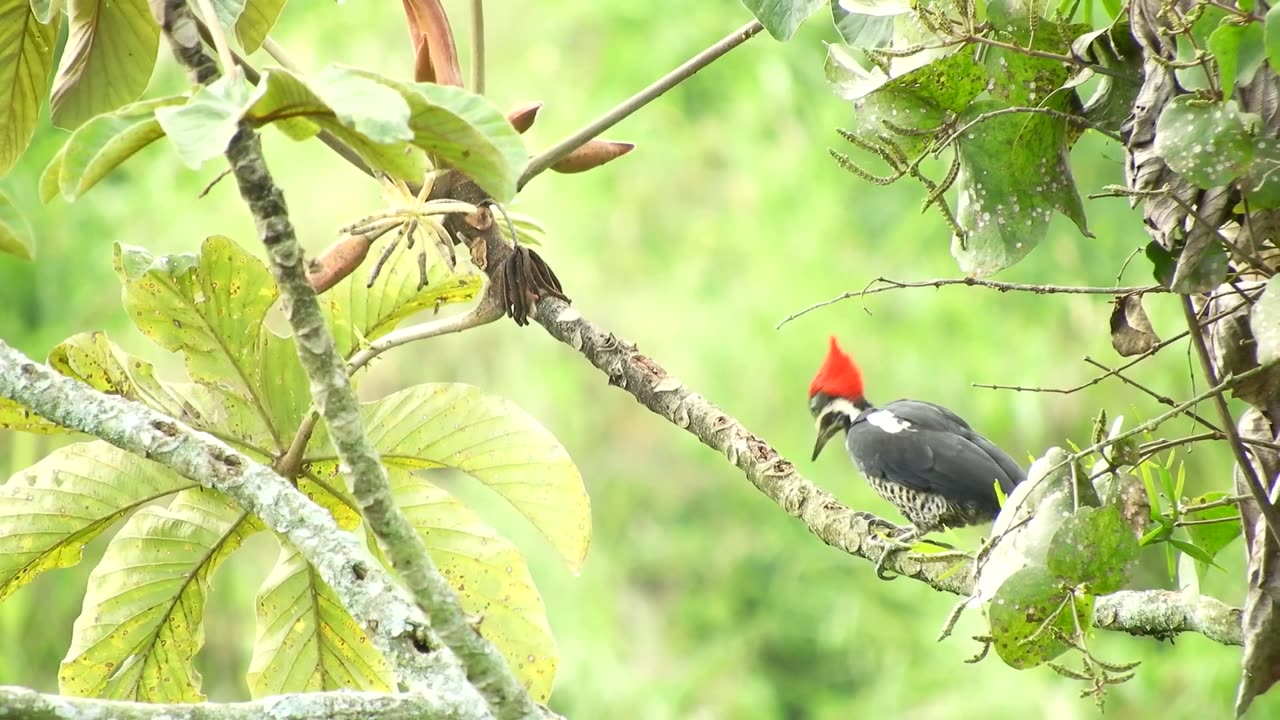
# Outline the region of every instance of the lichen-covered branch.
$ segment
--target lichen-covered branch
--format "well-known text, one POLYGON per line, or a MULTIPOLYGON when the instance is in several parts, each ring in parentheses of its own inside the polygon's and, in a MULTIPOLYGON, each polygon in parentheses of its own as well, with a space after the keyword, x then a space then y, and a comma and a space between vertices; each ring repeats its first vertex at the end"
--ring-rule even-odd
POLYGON ((396 670, 400 682, 411 690, 438 693, 470 717, 486 717, 484 705, 447 654, 420 651, 428 625, 425 615, 354 536, 340 531, 333 517, 280 476, 217 439, 133 401, 105 394, 36 363, 0 340, 0 396, 17 402, 59 425, 100 438, 120 448, 169 467, 182 476, 223 493, 293 545, 343 601, 345 608, 367 633, 396 670))
POLYGON ((43 694, 27 688, 0 685, 0 716, 38 720, 97 720, 104 717, 119 720, 258 720, 265 717, 274 720, 310 720, 317 717, 332 720, 462 720, 470 716, 426 693, 394 694, 344 691, 289 694, 264 698, 253 702, 221 703, 185 703, 159 704, 43 694))
MULTIPOLYGON (((801 522, 824 543, 876 564, 891 548, 870 530, 871 514, 850 509, 832 495, 802 476, 792 463, 738 421, 670 375, 657 362, 638 352, 634 345, 602 329, 560 300, 546 297, 538 303, 538 322, 554 337, 574 348, 607 375, 609 382, 628 392, 647 408, 698 438, 701 442, 726 456, 756 488, 801 522)), ((1166 592, 1126 592, 1097 598, 1098 626, 1139 635, 1166 637, 1183 632, 1198 632, 1222 644, 1240 643, 1239 611, 1211 598, 1203 597, 1179 603, 1166 592)), ((954 569, 954 559, 931 558, 928 554, 891 554, 884 568, 925 583, 939 590, 966 596, 972 591, 972 574, 969 568, 954 569)))
MULTIPOLYGON (((468 678, 500 720, 538 717, 538 708, 511 671, 500 653, 469 624, 456 595, 433 563, 422 539, 392 498, 387 473, 365 431, 357 397, 349 381, 345 364, 326 325, 315 291, 307 277, 303 253, 289 217, 283 194, 270 175, 257 133, 243 122, 225 152, 242 197, 252 214, 283 301, 283 309, 295 336, 299 359, 309 379, 313 400, 326 422, 342 468, 363 511, 364 518, 419 604, 430 614, 432 628, 462 663, 468 678)), ((212 61, 204 51, 195 18, 185 0, 165 0, 161 25, 178 58, 198 82, 209 82, 212 61)))

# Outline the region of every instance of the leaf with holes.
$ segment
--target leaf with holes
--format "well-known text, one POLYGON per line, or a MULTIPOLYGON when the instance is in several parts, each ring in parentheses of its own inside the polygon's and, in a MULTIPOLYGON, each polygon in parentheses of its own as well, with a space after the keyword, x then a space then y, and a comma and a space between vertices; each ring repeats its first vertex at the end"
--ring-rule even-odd
POLYGON ((157 109, 186 103, 185 97, 169 97, 160 99, 140 101, 110 113, 99 115, 78 128, 50 162, 41 181, 41 200, 48 203, 59 191, 66 200, 76 200, 126 160, 165 135, 154 113, 157 109))
POLYGON ((1065 520, 1054 536, 1046 560, 1049 571, 1068 585, 1085 588, 1090 594, 1106 594, 1120 589, 1126 581, 1129 567, 1138 554, 1139 549, 1138 540, 1126 525, 1118 507, 1105 506, 1100 508, 1081 507, 1065 520))
POLYGON ((149 506, 134 514, 115 536, 90 576, 81 613, 74 624, 71 645, 59 671, 59 692, 70 696, 166 703, 203 701, 200 676, 193 662, 204 640, 203 612, 210 579, 224 560, 261 527, 257 521, 214 491, 198 488, 179 493, 169 507, 149 506))
POLYGON ((35 255, 31 229, 26 219, 5 193, 0 190, 0 254, 7 254, 25 260, 33 260, 35 255))
POLYGON ((994 647, 1002 660, 1015 669, 1032 668, 1057 657, 1069 648, 1056 633, 1072 636, 1076 631, 1072 605, 1074 601, 1076 611, 1083 619, 1091 618, 1092 601, 1086 598, 1076 599, 1062 587, 1058 579, 1043 565, 1031 565, 1016 572, 1003 583, 988 607, 988 612, 994 647))
POLYGON ((284 545, 275 567, 260 589, 257 598, 257 628, 253 657, 247 676, 251 697, 259 698, 291 692, 316 692, 345 689, 390 693, 395 685, 395 679, 386 661, 344 608, 341 600, 298 552, 284 545))
MULTIPOLYGON (((447 468, 464 472, 499 494, 534 525, 576 573, 585 559, 591 534, 590 504, 580 474, 563 446, 535 419, 509 401, 462 383, 434 383, 414 386, 362 407, 367 433, 387 467, 413 470, 447 468)), ((306 467, 322 477, 336 477, 337 462, 326 437, 318 435, 311 447, 326 449, 306 457, 306 467)))
POLYGON ((824 5, 829 0, 742 0, 743 4, 760 22, 775 39, 782 41, 789 40, 802 23, 824 5))
POLYGON ((394 248, 372 286, 368 285, 365 273, 357 271, 341 281, 332 289, 319 298, 340 353, 347 358, 366 341, 372 341, 389 333, 404 319, 420 310, 473 300, 482 288, 482 277, 472 270, 451 271, 448 266, 432 248, 432 241, 420 226, 415 232, 417 239, 411 250, 403 240, 394 248), (427 285, 419 290, 419 267, 417 259, 421 252, 427 252, 427 285))
POLYGON ((454 589, 466 614, 479 618, 478 631, 499 649, 514 672, 536 701, 543 703, 549 698, 559 661, 557 646, 547 623, 544 605, 523 557, 512 544, 497 534, 447 492, 406 470, 392 469, 390 475, 393 498, 422 538, 435 563, 454 589))
POLYGON ((46 96, 61 16, 56 13, 42 22, 29 0, 0 0, 0 177, 8 172, 22 155, 31 140, 37 123, 40 107, 46 96))
POLYGON ((56 126, 73 130, 100 113, 111 111, 137 99, 148 86, 157 54, 160 30, 149 9, 148 0, 68 0, 68 37, 53 85, 50 99, 52 123, 56 126))
POLYGON ((79 562, 84 546, 124 516, 160 498, 195 486, 194 482, 181 477, 164 466, 146 460, 101 441, 74 444, 57 449, 36 464, 12 476, 4 485, 0 485, 0 600, 7 597, 45 571, 73 566, 79 562))

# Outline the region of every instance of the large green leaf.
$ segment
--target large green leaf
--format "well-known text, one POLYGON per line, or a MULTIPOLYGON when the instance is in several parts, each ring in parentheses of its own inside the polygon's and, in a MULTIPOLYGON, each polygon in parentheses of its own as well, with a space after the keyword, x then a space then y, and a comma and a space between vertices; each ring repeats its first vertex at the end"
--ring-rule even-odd
POLYGON ((24 152, 35 130, 40 107, 48 91, 48 82, 61 15, 55 13, 47 24, 40 22, 29 0, 0 0, 0 177, 8 172, 24 152))
POLYGON ((218 493, 198 487, 179 494, 168 508, 153 505, 134 514, 113 539, 90 576, 81 613, 74 624, 71 644, 59 673, 60 692, 67 695, 153 702, 201 702, 200 678, 193 661, 204 640, 203 610, 210 581, 220 564, 262 525, 218 493))
POLYGON ((444 490, 405 470, 391 469, 390 474, 393 497, 423 539, 435 563, 453 587, 468 615, 480 618, 478 630, 500 650, 519 679, 538 702, 546 702, 550 695, 559 659, 558 650, 546 620, 544 605, 523 557, 511 543, 499 536, 476 516, 444 490))
POLYGON ((1075 617, 1087 624, 1092 616, 1092 596, 1075 596, 1063 589, 1059 581, 1045 566, 1036 564, 1025 567, 1010 576, 1002 585, 989 605, 988 611, 994 647, 1001 659, 1014 668, 1027 669, 1053 659, 1067 650, 1068 646, 1058 635, 1074 636, 1076 632, 1075 617))
POLYGON ((183 352, 191 379, 225 393, 231 393, 246 400, 270 432, 274 449, 282 449, 298 426, 310 402, 308 383, 297 360, 292 340, 275 336, 262 323, 278 293, 265 265, 225 237, 214 236, 206 240, 199 255, 181 254, 156 258, 139 248, 116 245, 115 267, 124 284, 124 300, 127 312, 141 331, 167 350, 183 352))
POLYGON ((830 3, 833 22, 843 41, 848 45, 855 48, 876 48, 891 44, 894 32, 894 15, 909 13, 910 7, 908 3, 887 2, 882 14, 865 14, 846 7, 849 3, 842 3, 837 0, 830 3))
POLYGON ((1085 506, 1078 509, 1064 521, 1053 537, 1045 562, 1051 572, 1070 586, 1083 587, 1091 594, 1104 594, 1120 590, 1127 578, 1130 564, 1136 559, 1139 551, 1138 540, 1125 522, 1118 507, 1112 506, 1097 508, 1085 506))
POLYGON ((7 254, 26 260, 32 260, 35 254, 30 227, 25 218, 4 192, 0 191, 0 254, 7 254))
POLYGON ((367 285, 366 273, 356 271, 319 298, 340 353, 347 357, 361 345, 361 340, 372 341, 394 329, 399 322, 418 311, 451 303, 465 302, 474 299, 482 287, 482 277, 474 272, 452 272, 436 253, 428 249, 427 285, 419 290, 418 254, 433 241, 422 236, 424 232, 419 228, 416 247, 410 249, 404 241, 392 252, 372 286, 367 285))
POLYGON ((1158 119, 1154 148, 1173 170, 1204 189, 1225 184, 1243 175, 1254 157, 1253 129, 1261 118, 1255 114, 1241 112, 1234 100, 1220 104, 1197 100, 1196 96, 1188 94, 1173 99, 1165 108, 1158 119))
POLYGON ((113 112, 97 116, 77 129, 51 161, 45 172, 47 177, 41 177, 41 197, 44 202, 51 200, 55 192, 60 192, 65 199, 76 200, 123 162, 165 134, 155 116, 155 109, 185 103, 186 97, 167 97, 134 103, 113 112))
POLYGON ((58 448, 35 465, 16 474, 0 487, 0 601, 46 570, 68 567, 79 563, 84 545, 127 514, 151 502, 196 485, 165 467, 121 450, 100 440, 58 448))
POLYGON ((274 25, 286 4, 286 0, 248 0, 235 26, 236 35, 246 53, 253 53, 260 47, 274 25))
POLYGON ((825 4, 829 0, 742 0, 744 5, 777 40, 784 41, 789 39, 803 22, 825 4))
POLYGON ((237 131, 241 120, 255 93, 254 88, 248 85, 240 74, 223 76, 206 86, 199 88, 186 103, 179 106, 161 108, 155 111, 156 120, 173 145, 180 159, 191 168, 198 168, 206 161, 225 152, 230 141, 237 131))
POLYGON ((159 39, 159 27, 151 15, 147 0, 68 0, 69 35, 53 85, 51 97, 52 124, 73 130, 97 114, 113 110, 138 98, 149 82, 156 57, 159 39))
POLYGON ((310 692, 345 689, 391 692, 395 679, 385 660, 372 645, 364 632, 344 609, 342 602, 299 553, 285 545, 273 571, 264 582, 257 599, 257 631, 252 662, 247 677, 251 695, 255 698, 292 692, 310 692))
MULTIPOLYGON (((367 431, 387 467, 410 469, 449 468, 464 471, 504 497, 550 541, 574 571, 580 568, 587 552, 591 529, 589 502, 580 474, 562 445, 534 419, 509 401, 464 384, 440 383, 414 386, 362 407, 367 431)), ((311 446, 326 449, 322 454, 307 456, 308 467, 322 476, 336 476, 338 465, 325 437, 311 446)))

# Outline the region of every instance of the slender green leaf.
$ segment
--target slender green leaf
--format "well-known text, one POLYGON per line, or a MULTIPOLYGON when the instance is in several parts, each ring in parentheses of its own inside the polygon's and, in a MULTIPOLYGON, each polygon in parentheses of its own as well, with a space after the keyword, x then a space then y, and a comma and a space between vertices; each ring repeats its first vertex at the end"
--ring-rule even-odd
POLYGON ((207 590, 214 572, 261 524, 216 492, 200 487, 180 493, 169 507, 151 506, 136 513, 118 532, 90 576, 82 610, 73 627, 72 641, 59 673, 59 691, 65 695, 151 702, 202 702, 204 698, 200 691, 201 679, 193 661, 204 640, 203 614, 207 590))
POLYGON ((1198 546, 1193 543, 1176 538, 1170 537, 1167 542, 1185 554, 1195 559, 1196 561, 1222 569, 1214 560, 1213 556, 1205 549, 1198 546))
POLYGON ((1126 581, 1130 565, 1139 553, 1139 544, 1116 506, 1095 507, 1080 507, 1064 521, 1053 537, 1046 559, 1048 570, 1070 586, 1085 587, 1090 594, 1105 594, 1120 589, 1126 581))
POLYGON ((159 44, 159 27, 152 17, 146 0, 68 0, 68 38, 54 82, 50 101, 53 125, 69 129, 77 128, 94 116, 134 101, 143 93, 150 79, 159 44))
POLYGON ((124 516, 151 502, 196 485, 165 467, 121 450, 101 441, 66 446, 55 450, 35 465, 16 474, 0 487, 0 600, 4 599, 45 571, 73 566, 79 562, 85 545, 124 516))
POLYGON ((179 157, 189 168, 198 169, 205 161, 223 153, 237 130, 241 119, 254 98, 254 89, 247 84, 240 74, 224 76, 201 88, 182 106, 157 108, 154 116, 173 145, 179 157))
POLYGON ((40 106, 46 97, 61 14, 57 14, 42 22, 28 0, 0 0, 0 176, 6 174, 22 155, 30 141, 36 127, 40 106))
POLYGON ((742 0, 743 4, 761 23, 774 38, 780 41, 789 40, 802 23, 830 0, 742 0))
POLYGON ((525 560, 512 544, 498 535, 475 515, 445 491, 405 470, 391 469, 390 474, 394 499, 423 539, 434 561, 456 591, 464 610, 470 615, 480 619, 478 630, 500 650, 517 676, 537 701, 544 703, 549 698, 559 659, 557 647, 546 620, 543 602, 530 574, 525 560))
MULTIPOLYGON (((452 468, 467 473, 501 495, 548 539, 575 572, 581 567, 587 552, 591 529, 589 502, 580 474, 562 445, 532 417, 508 401, 461 383, 420 384, 363 406, 368 435, 388 467, 410 469, 452 468)), ((337 462, 324 437, 312 446, 328 450, 319 456, 307 455, 307 467, 320 476, 336 477, 337 462)))
POLYGON ((3 191, 0 191, 0 253, 14 256, 27 261, 34 259, 35 252, 32 232, 26 219, 3 191))
POLYGON ((235 27, 236 36, 247 54, 257 51, 277 21, 286 3, 286 0, 247 0, 244 10, 237 21, 235 27))
POLYGON ((50 165, 48 172, 54 172, 55 162, 58 187, 63 197, 69 200, 76 200, 123 162, 163 136, 164 132, 156 118, 156 109, 184 104, 187 98, 181 96, 140 101, 113 112, 97 116, 77 129, 71 136, 50 165))
POLYGON ((256 698, 293 692, 313 692, 345 689, 391 692, 396 684, 389 666, 345 609, 341 600, 299 553, 285 545, 275 567, 259 591, 257 601, 257 629, 253 657, 247 677, 251 696, 256 698))

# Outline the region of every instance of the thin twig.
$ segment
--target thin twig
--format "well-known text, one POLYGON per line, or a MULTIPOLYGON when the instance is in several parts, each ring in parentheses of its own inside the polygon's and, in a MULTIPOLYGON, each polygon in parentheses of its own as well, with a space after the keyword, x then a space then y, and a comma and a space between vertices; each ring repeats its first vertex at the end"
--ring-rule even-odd
MULTIPOLYGON (((1113 369, 1087 356, 1083 360, 1089 364, 1114 376, 1123 382, 1145 393, 1161 404, 1171 407, 1176 407, 1177 403, 1171 398, 1156 392, 1128 377, 1118 370, 1113 369)), ((1203 426, 1221 435, 1221 430, 1212 423, 1193 411, 1189 410, 1184 413, 1203 426)))
POLYGON ((964 125, 952 132, 942 144, 945 145, 959 137, 973 126, 997 117, 1013 114, 1042 114, 1063 120, 1069 123, 1096 131, 1117 142, 1123 143, 1123 138, 1118 134, 1081 116, 1049 108, 1022 106, 1018 107, 1010 107, 983 113, 975 117, 964 125))
POLYGON ((471 37, 470 68, 471 92, 482 95, 485 91, 485 34, 483 4, 483 0, 471 0, 470 6, 471 12, 471 37))
POLYGON ((523 188, 527 182, 568 155, 574 150, 590 141, 725 54, 759 33, 764 28, 757 19, 748 23, 692 58, 563 140, 532 159, 517 183, 517 189, 523 188))
POLYGON ((1235 505, 1244 500, 1251 499, 1252 495, 1233 495, 1210 502, 1183 507, 1180 511, 1183 515, 1190 514, 1220 507, 1235 505))
POLYGON ((304 74, 304 70, 276 41, 269 36, 263 39, 261 47, 265 51, 284 68, 296 74, 304 74))
POLYGON ((959 40, 959 42, 981 44, 1004 49, 1033 57, 1048 59, 1090 69, 1096 73, 1126 80, 1137 84, 1140 79, 1127 73, 1100 65, 1088 62, 1079 58, 1047 52, 1030 48, 1025 48, 1018 45, 988 38, 978 35, 971 35, 959 40))
MULTIPOLYGON (((1245 446, 1241 441, 1232 415, 1224 397, 1219 393, 1213 397, 1238 465, 1246 479, 1248 486, 1271 533, 1276 540, 1280 542, 1280 513, 1270 500, 1268 490, 1264 487, 1255 467, 1247 454, 1245 446)), ((1194 309, 1190 297, 1184 297, 1182 305, 1187 324, 1192 336, 1194 346, 1207 381, 1211 384, 1217 384, 1217 373, 1194 309)))
POLYGON ((1094 287, 1032 284, 993 281, 970 277, 937 279, 924 281, 899 281, 883 277, 877 277, 869 282, 861 291, 848 291, 829 299, 809 306, 786 317, 776 324, 775 329, 779 329, 791 321, 817 309, 854 297, 863 297, 897 289, 939 287, 958 285, 982 287, 1003 292, 1025 292, 1037 294, 1084 294, 1118 296, 1151 293, 1168 292, 1168 288, 1158 285, 1127 287, 1094 287), (884 287, 872 287, 879 282, 884 287))

